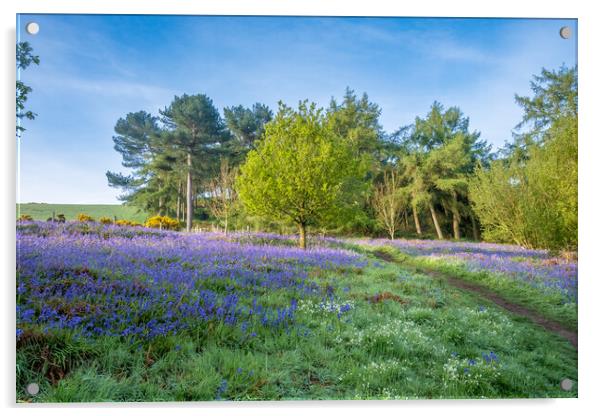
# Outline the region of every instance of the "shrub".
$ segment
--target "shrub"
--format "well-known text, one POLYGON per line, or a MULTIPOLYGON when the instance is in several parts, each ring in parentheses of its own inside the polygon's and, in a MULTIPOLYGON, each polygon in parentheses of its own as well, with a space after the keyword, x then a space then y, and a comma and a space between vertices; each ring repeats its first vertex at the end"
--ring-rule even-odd
POLYGON ((18 219, 18 221, 22 221, 20 222, 27 221, 33 221, 33 219, 30 215, 24 214, 22 214, 18 219))
POLYGON ((516 158, 495 161, 489 169, 478 168, 470 183, 469 190, 474 209, 483 227, 485 239, 490 241, 515 243, 523 246, 559 250, 577 250, 578 224, 577 194, 578 188, 578 143, 576 118, 558 120, 548 131, 545 143, 529 145, 526 149, 530 158, 526 162, 516 158))
POLYGON ((151 228, 157 228, 173 230, 179 230, 180 224, 178 220, 171 218, 167 216, 155 216, 150 218, 146 221, 145 226, 151 228))
POLYGON ((79 222, 94 222, 94 218, 86 214, 82 213, 78 214, 77 218, 79 222))
POLYGON ((102 216, 104 217, 102 217, 99 218, 99 222, 102 224, 112 224, 113 222, 113 220, 111 218, 102 216))
POLYGON ((142 224, 133 221, 127 220, 117 220, 116 222, 115 220, 115 225, 122 226, 141 226, 142 224))

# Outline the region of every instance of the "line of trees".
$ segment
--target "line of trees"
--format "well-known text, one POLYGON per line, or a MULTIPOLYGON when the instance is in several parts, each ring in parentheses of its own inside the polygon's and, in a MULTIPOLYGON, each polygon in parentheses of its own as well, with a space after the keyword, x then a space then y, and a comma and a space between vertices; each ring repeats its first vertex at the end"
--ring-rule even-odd
MULTIPOLYGON (((131 170, 130 175, 107 171, 109 185, 123 190, 122 200, 150 212, 185 219, 187 232, 191 230, 195 211, 199 206, 199 202, 211 196, 218 197, 223 192, 216 188, 214 179, 219 176, 221 163, 240 163, 262 134, 265 123, 271 119, 271 113, 265 105, 257 104, 250 109, 236 107, 226 110, 226 119, 224 120, 210 98, 203 94, 193 95, 176 96, 169 106, 159 112, 159 116, 154 116, 145 111, 130 113, 117 121, 115 128, 114 147, 122 156, 122 165, 131 170)), ((230 190, 223 190, 224 195, 230 195, 230 190)))
POLYGON ((109 184, 123 190, 122 200, 158 215, 168 215, 186 221, 186 229, 191 230, 194 221, 217 221, 225 230, 247 228, 282 231, 295 227, 299 234, 299 245, 305 248, 307 230, 348 234, 429 237, 479 240, 482 234, 488 240, 517 243, 533 247, 576 249, 576 189, 577 111, 576 69, 562 68, 558 71, 543 71, 532 83, 533 97, 515 97, 526 113, 512 142, 495 154, 479 132, 470 129, 469 120, 458 107, 446 107, 435 101, 426 115, 390 134, 385 133, 379 121, 381 109, 364 94, 360 96, 348 88, 340 102, 333 99, 325 109, 303 100, 295 109, 280 102, 276 114, 260 102, 249 108, 241 106, 225 108, 222 116, 209 97, 201 94, 176 97, 157 117, 144 111, 128 114, 117 122, 113 140, 130 174, 107 172, 109 184))

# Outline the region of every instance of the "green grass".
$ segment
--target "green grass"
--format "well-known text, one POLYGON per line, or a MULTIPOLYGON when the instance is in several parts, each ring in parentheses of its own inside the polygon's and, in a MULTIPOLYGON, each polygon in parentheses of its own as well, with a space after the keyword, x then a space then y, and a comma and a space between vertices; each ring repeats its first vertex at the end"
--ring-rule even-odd
MULTIPOLYGON (((341 270, 335 273, 316 270, 310 274, 320 286, 331 285, 344 302, 352 302, 353 308, 340 317, 316 303, 300 302, 296 326, 291 332, 255 326, 257 336, 242 342, 240 329, 219 324, 205 324, 170 337, 159 338, 148 344, 107 337, 84 341, 64 332, 35 335, 17 348, 17 399, 47 402, 130 401, 342 399, 471 398, 492 397, 577 397, 577 351, 566 341, 522 319, 511 316, 488 302, 454 289, 445 283, 395 264, 373 260, 365 269, 341 270), (41 385, 41 393, 32 399, 24 393, 25 385, 34 381, 41 385), (560 381, 567 377, 575 382, 573 391, 560 390, 560 381), (494 351, 500 361, 488 363, 481 355, 494 351), (45 374, 60 375, 66 374, 53 384, 45 374)), ((264 303, 286 305, 290 300, 280 293, 267 291, 261 296, 264 303)))
POLYGON ((97 219, 103 216, 111 218, 123 219, 143 223, 149 216, 149 214, 141 211, 135 207, 113 204, 96 204, 92 205, 80 204, 57 204, 35 203, 25 203, 23 204, 17 204, 17 218, 22 214, 30 215, 35 220, 40 220, 44 221, 51 217, 54 211, 55 215, 64 214, 67 220, 76 220, 79 213, 85 213, 97 219))
MULTIPOLYGON (((410 270, 419 271, 434 271, 442 273, 470 282, 477 284, 491 290, 509 301, 531 309, 547 319, 554 320, 562 324, 568 329, 577 330, 578 324, 578 310, 576 303, 566 303, 560 293, 551 291, 545 292, 522 281, 508 277, 498 273, 494 273, 483 270, 478 272, 468 270, 461 261, 452 262, 448 259, 440 259, 429 257, 419 257, 407 255, 392 247, 383 247, 375 250, 383 251, 392 256, 410 270)), ((374 248, 367 248, 368 252, 374 248)))

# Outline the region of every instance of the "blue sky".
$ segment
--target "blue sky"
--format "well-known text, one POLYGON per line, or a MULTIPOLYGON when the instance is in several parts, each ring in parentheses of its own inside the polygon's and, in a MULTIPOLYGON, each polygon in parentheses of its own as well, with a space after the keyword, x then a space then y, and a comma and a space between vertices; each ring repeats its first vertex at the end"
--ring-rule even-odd
POLYGON ((387 133, 411 123, 417 115, 424 116, 435 99, 447 106, 457 105, 470 118, 471 126, 496 148, 511 138, 511 131, 521 118, 520 108, 514 103, 514 94, 529 95, 529 81, 542 68, 555 69, 563 64, 576 65, 576 20, 493 19, 253 17, 48 15, 21 15, 17 31, 20 39, 31 43, 42 63, 21 72, 21 79, 34 90, 26 104, 38 115, 35 121, 24 121, 25 131, 20 146, 20 184, 17 202, 80 203, 117 203, 118 190, 107 187, 106 170, 127 172, 121 167, 120 155, 113 149, 112 135, 115 122, 129 112, 145 110, 155 114, 170 103, 174 95, 202 93, 209 95, 220 110, 225 106, 263 102, 274 109, 279 99, 291 105, 307 98, 325 107, 332 96, 340 99, 347 85, 359 93, 366 92, 382 109, 381 122, 387 133), (28 21, 39 22, 40 32, 34 36, 26 34, 24 27, 28 21), (571 26, 574 36, 564 41, 558 34, 561 26, 571 26))

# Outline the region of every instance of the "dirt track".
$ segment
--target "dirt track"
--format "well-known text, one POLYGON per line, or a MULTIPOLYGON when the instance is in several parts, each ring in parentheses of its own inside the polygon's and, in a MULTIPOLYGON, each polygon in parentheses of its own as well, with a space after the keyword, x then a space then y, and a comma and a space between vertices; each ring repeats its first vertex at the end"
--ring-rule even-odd
MULTIPOLYGON (((578 335, 576 331, 572 331, 556 321, 550 320, 531 310, 523 306, 510 302, 494 292, 484 287, 455 277, 441 272, 422 269, 420 273, 439 279, 445 280, 452 286, 464 291, 467 291, 492 302, 504 309, 514 314, 527 318, 537 325, 566 339, 577 349, 578 347, 578 335)), ((384 252, 377 251, 373 254, 378 258, 385 261, 399 264, 403 264, 397 261, 390 255, 384 252)))

